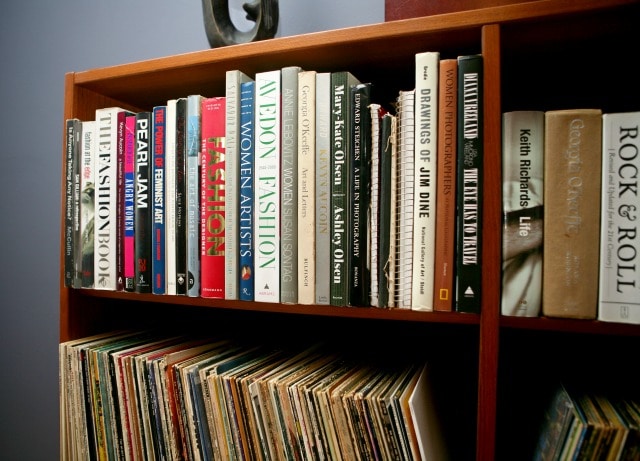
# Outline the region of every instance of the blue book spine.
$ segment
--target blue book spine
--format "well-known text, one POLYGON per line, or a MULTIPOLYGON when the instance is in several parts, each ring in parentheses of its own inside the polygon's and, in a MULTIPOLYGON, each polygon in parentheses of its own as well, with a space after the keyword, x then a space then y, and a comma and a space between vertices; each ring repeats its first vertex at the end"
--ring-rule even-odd
POLYGON ((241 84, 240 142, 239 140, 240 157, 239 170, 240 174, 239 221, 239 261, 240 265, 239 278, 239 300, 254 301, 254 264, 253 241, 253 221, 254 217, 253 204, 254 134, 254 99, 255 83, 252 81, 241 84))
POLYGON ((152 273, 153 279, 152 292, 155 294, 165 294, 166 288, 165 257, 165 242, 166 238, 165 229, 165 152, 166 126, 166 106, 155 106, 153 112, 153 138, 152 142, 153 148, 152 180, 153 200, 152 267, 152 273))

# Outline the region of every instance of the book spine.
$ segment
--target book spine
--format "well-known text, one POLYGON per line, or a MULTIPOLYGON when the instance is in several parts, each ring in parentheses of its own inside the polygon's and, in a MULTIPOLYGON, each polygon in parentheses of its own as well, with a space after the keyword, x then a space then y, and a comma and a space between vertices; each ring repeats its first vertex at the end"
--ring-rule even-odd
POLYGON ((247 301, 254 301, 254 230, 253 226, 254 214, 254 185, 253 181, 254 175, 254 128, 255 116, 254 103, 255 81, 241 83, 239 143, 240 157, 239 170, 240 174, 239 205, 239 262, 240 266, 239 289, 239 299, 247 301))
POLYGON ((380 159, 380 176, 379 180, 380 194, 379 202, 380 206, 379 219, 379 261, 378 270, 379 292, 379 307, 392 307, 394 289, 393 284, 393 272, 395 268, 395 255, 392 250, 392 240, 394 236, 392 232, 394 225, 392 221, 392 213, 394 209, 393 200, 395 196, 394 188, 393 165, 395 161, 395 150, 396 116, 386 112, 381 118, 380 159))
POLYGON ((175 150, 176 146, 175 138, 176 132, 176 113, 177 99, 167 100, 166 123, 165 176, 165 253, 166 275, 165 279, 166 287, 166 294, 171 295, 176 295, 176 230, 175 226, 176 210, 175 192, 176 182, 176 154, 175 150))
POLYGON ((115 108, 96 109, 97 150, 96 161, 97 186, 95 204, 94 261, 94 289, 116 290, 117 285, 116 276, 116 243, 117 234, 116 230, 117 174, 117 113, 123 109, 115 108))
POLYGON ((482 214, 483 156, 483 61, 481 55, 467 55, 458 57, 458 119, 457 134, 458 138, 457 149, 458 157, 457 180, 458 187, 457 204, 458 211, 457 220, 456 311, 479 313, 481 296, 481 257, 482 227, 481 218, 482 214))
POLYGON ((201 124, 201 134, 202 140, 201 157, 200 208, 200 232, 201 296, 208 298, 225 299, 225 225, 226 209, 225 205, 226 193, 225 181, 226 177, 225 134, 226 101, 225 97, 204 98, 202 105, 201 124))
POLYGON ((239 218, 240 208, 239 204, 240 176, 240 154, 241 150, 240 141, 240 129, 241 85, 253 79, 238 70, 228 70, 226 74, 226 84, 225 95, 226 99, 225 134, 226 141, 225 170, 226 193, 225 200, 225 256, 227 261, 225 271, 225 299, 234 300, 239 298, 240 271, 239 254, 239 218))
POLYGON ((203 98, 201 95, 190 95, 187 99, 186 130, 186 209, 187 216, 186 227, 187 234, 186 243, 187 279, 187 296, 198 297, 200 293, 200 244, 199 240, 200 234, 199 230, 200 218, 199 198, 200 170, 201 118, 201 106, 203 98))
POLYGON ((413 261, 411 306, 413 310, 434 311, 434 287, 436 223, 438 156, 438 101, 440 77, 439 72, 440 57, 438 52, 423 52, 415 55, 415 124, 414 139, 415 159, 414 180, 415 196, 414 194, 413 261))
POLYGON ((152 289, 153 294, 166 294, 166 224, 165 201, 165 176, 166 170, 165 166, 166 154, 166 106, 156 106, 153 110, 153 135, 152 144, 153 148, 152 179, 152 195, 153 199, 152 214, 152 277, 153 282, 152 289))
POLYGON ((457 154, 456 150, 457 134, 457 59, 444 59, 439 62, 438 103, 438 122, 436 184, 436 225, 434 267, 434 292, 433 311, 453 311, 455 261, 456 188, 456 162, 457 154))
POLYGON ((348 198, 350 188, 348 174, 350 166, 349 149, 350 143, 349 138, 351 130, 350 125, 350 87, 358 81, 349 73, 345 71, 331 73, 331 124, 330 128, 331 150, 330 160, 331 164, 330 193, 330 285, 331 294, 330 304, 338 306, 348 305, 349 248, 346 226, 349 221, 348 198))
POLYGON ((152 291, 152 265, 151 261, 152 247, 152 217, 150 200, 151 190, 150 177, 151 167, 150 163, 151 147, 152 113, 144 111, 137 114, 135 134, 136 154, 135 163, 136 173, 135 188, 135 249, 136 263, 135 272, 136 276, 135 283, 135 292, 140 293, 148 293, 152 291))
POLYGON ((397 127, 398 138, 397 143, 397 200, 392 202, 396 212, 397 221, 395 278, 397 282, 394 305, 398 308, 411 309, 412 305, 412 288, 414 256, 413 258, 414 206, 415 150, 414 146, 416 129, 415 122, 415 90, 404 90, 399 92, 396 105, 397 127))
POLYGON ((65 263, 64 274, 65 286, 70 287, 74 287, 75 271, 74 242, 74 183, 76 163, 78 160, 76 153, 76 147, 78 136, 77 127, 81 122, 77 119, 68 119, 66 122, 66 147, 65 160, 66 164, 65 177, 65 229, 64 233, 65 247, 64 251, 65 257, 65 263))
POLYGON ((330 176, 330 73, 325 72, 316 74, 316 124, 315 153, 316 167, 315 182, 316 186, 315 205, 316 224, 315 228, 316 234, 315 252, 316 256, 315 269, 316 276, 315 289, 315 304, 328 305, 330 300, 330 176))
POLYGON ((638 240, 638 210, 640 210, 640 198, 638 194, 637 179, 640 168, 640 112, 603 114, 602 144, 603 148, 600 247, 598 318, 600 321, 640 324, 640 258, 638 240))
POLYGON ((256 205, 254 226, 255 234, 255 290, 254 297, 256 301, 279 302, 280 298, 280 171, 281 143, 280 117, 281 109, 281 70, 256 73, 255 112, 255 194, 256 205))
POLYGON ((544 131, 544 111, 514 111, 503 113, 502 168, 503 178, 502 290, 501 305, 501 315, 533 317, 538 316, 541 310, 542 290, 543 165, 544 131))
POLYGON ((298 217, 297 213, 298 203, 297 183, 298 153, 298 77, 301 67, 291 66, 281 69, 281 157, 280 198, 281 202, 280 245, 280 303, 298 303, 298 217))
POLYGON ((186 250, 187 246, 186 241, 187 234, 186 169, 186 114, 187 98, 178 98, 176 106, 176 184, 175 198, 176 208, 175 212, 176 254, 176 295, 187 295, 187 267, 186 250))
POLYGON ((80 176, 81 184, 80 211, 81 247, 80 258, 81 256, 81 286, 84 288, 92 288, 94 283, 94 221, 95 171, 95 121, 82 121, 81 173, 80 176))
POLYGON ((135 168, 135 139, 136 115, 127 115, 125 123, 125 146, 124 169, 124 200, 123 205, 124 209, 123 213, 124 229, 123 243, 124 275, 124 290, 130 292, 135 291, 135 189, 136 191, 135 180, 136 175, 135 168))
POLYGON ((123 213, 124 207, 124 165, 126 129, 126 118, 128 114, 124 110, 117 113, 117 128, 116 167, 117 181, 116 190, 117 190, 116 199, 116 291, 124 291, 124 217, 123 213))
POLYGON ((348 204, 350 209, 348 230, 349 266, 347 285, 349 293, 348 298, 350 306, 368 306, 370 281, 368 258, 368 241, 367 237, 369 200, 370 194, 369 166, 370 162, 370 125, 368 117, 368 108, 371 97, 371 83, 365 83, 351 86, 349 96, 351 103, 353 127, 351 134, 351 146, 348 154, 350 158, 349 181, 350 188, 348 204))
POLYGON ((370 114, 371 132, 371 185, 370 226, 369 232, 370 246, 370 252, 369 250, 371 279, 370 288, 370 305, 374 307, 379 307, 379 281, 378 277, 379 259, 379 231, 380 219, 379 214, 380 182, 380 120, 382 113, 381 104, 373 103, 369 105, 370 114))
POLYGON ((600 247, 600 208, 601 194, 602 144, 602 115, 599 109, 552 110, 545 113, 544 173, 543 259, 544 263, 542 289, 542 315, 553 317, 595 319, 597 315, 598 293, 599 252, 593 250, 600 247))
POLYGON ((297 238, 299 275, 298 280, 298 303, 303 304, 315 304, 315 291, 316 275, 315 261, 316 251, 316 223, 315 202, 316 148, 315 150, 316 128, 316 85, 317 73, 313 71, 304 71, 299 74, 298 99, 298 165, 297 176, 298 180, 297 189, 299 203, 297 208, 298 218, 298 233, 297 238))

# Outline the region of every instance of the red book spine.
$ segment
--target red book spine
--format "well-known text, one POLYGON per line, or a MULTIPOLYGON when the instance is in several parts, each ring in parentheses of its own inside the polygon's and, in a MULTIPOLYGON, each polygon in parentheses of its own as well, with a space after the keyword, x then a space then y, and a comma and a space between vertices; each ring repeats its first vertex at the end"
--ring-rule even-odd
POLYGON ((213 97, 204 99, 202 105, 201 137, 202 141, 201 156, 201 200, 200 227, 201 237, 200 246, 201 268, 201 297, 224 299, 225 289, 225 127, 226 97, 213 97))

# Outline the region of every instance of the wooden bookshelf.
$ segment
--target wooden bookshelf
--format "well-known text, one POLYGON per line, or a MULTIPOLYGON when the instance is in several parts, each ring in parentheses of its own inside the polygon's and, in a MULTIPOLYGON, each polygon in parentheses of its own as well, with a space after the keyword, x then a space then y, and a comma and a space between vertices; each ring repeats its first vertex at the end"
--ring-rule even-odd
MULTIPOLYGON (((586 353, 597 348, 584 338, 597 340, 598 349, 615 353, 616 337, 623 333, 625 347, 640 347, 640 326, 546 319, 500 318, 501 244, 501 113, 506 110, 567 108, 584 104, 608 111, 639 110, 640 100, 636 78, 626 67, 637 53, 637 21, 640 16, 640 4, 632 0, 539 0, 442 14, 219 48, 109 67, 68 73, 65 79, 64 119, 75 117, 88 121, 94 118, 96 108, 115 105, 136 111, 147 110, 170 99, 197 93, 210 96, 224 94, 226 70, 239 69, 249 75, 290 65, 318 71, 349 70, 363 81, 372 81, 377 101, 393 101, 399 90, 413 87, 414 53, 437 49, 443 58, 481 52, 485 59, 485 168, 483 232, 483 295, 480 314, 410 312, 396 309, 352 308, 207 300, 198 298, 70 289, 63 286, 64 248, 63 239, 64 205, 61 212, 60 279, 60 342, 117 327, 156 324, 166 327, 175 323, 185 327, 222 322, 241 333, 253 334, 261 326, 275 332, 303 332, 307 329, 330 340, 337 331, 351 336, 355 342, 388 341, 390 350, 402 354, 418 351, 457 380, 444 401, 454 406, 446 424, 454 433, 457 459, 500 460, 513 445, 507 439, 513 435, 513 425, 527 420, 527 415, 500 411, 506 403, 502 393, 510 394, 509 366, 516 368, 526 378, 527 363, 519 363, 518 348, 527 349, 523 357, 531 358, 531 344, 518 339, 519 332, 531 342, 547 341, 558 349, 543 348, 556 366, 582 352, 571 349, 570 343, 579 342, 586 353)), ((531 378, 544 370, 531 370, 531 378)), ((530 421, 525 427, 535 432, 530 421)), ((536 384, 528 383, 532 393, 536 384)))

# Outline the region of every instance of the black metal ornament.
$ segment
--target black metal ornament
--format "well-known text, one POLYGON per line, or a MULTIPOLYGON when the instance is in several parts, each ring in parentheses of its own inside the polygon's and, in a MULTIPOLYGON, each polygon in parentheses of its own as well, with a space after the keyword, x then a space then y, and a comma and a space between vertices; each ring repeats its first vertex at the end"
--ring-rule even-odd
POLYGON ((277 31, 279 16, 279 9, 278 0, 256 0, 250 3, 243 4, 247 19, 255 23, 253 27, 247 31, 238 30, 231 20, 229 8, 229 0, 202 0, 205 26, 207 37, 212 48, 230 45, 257 41, 274 37, 277 31))

